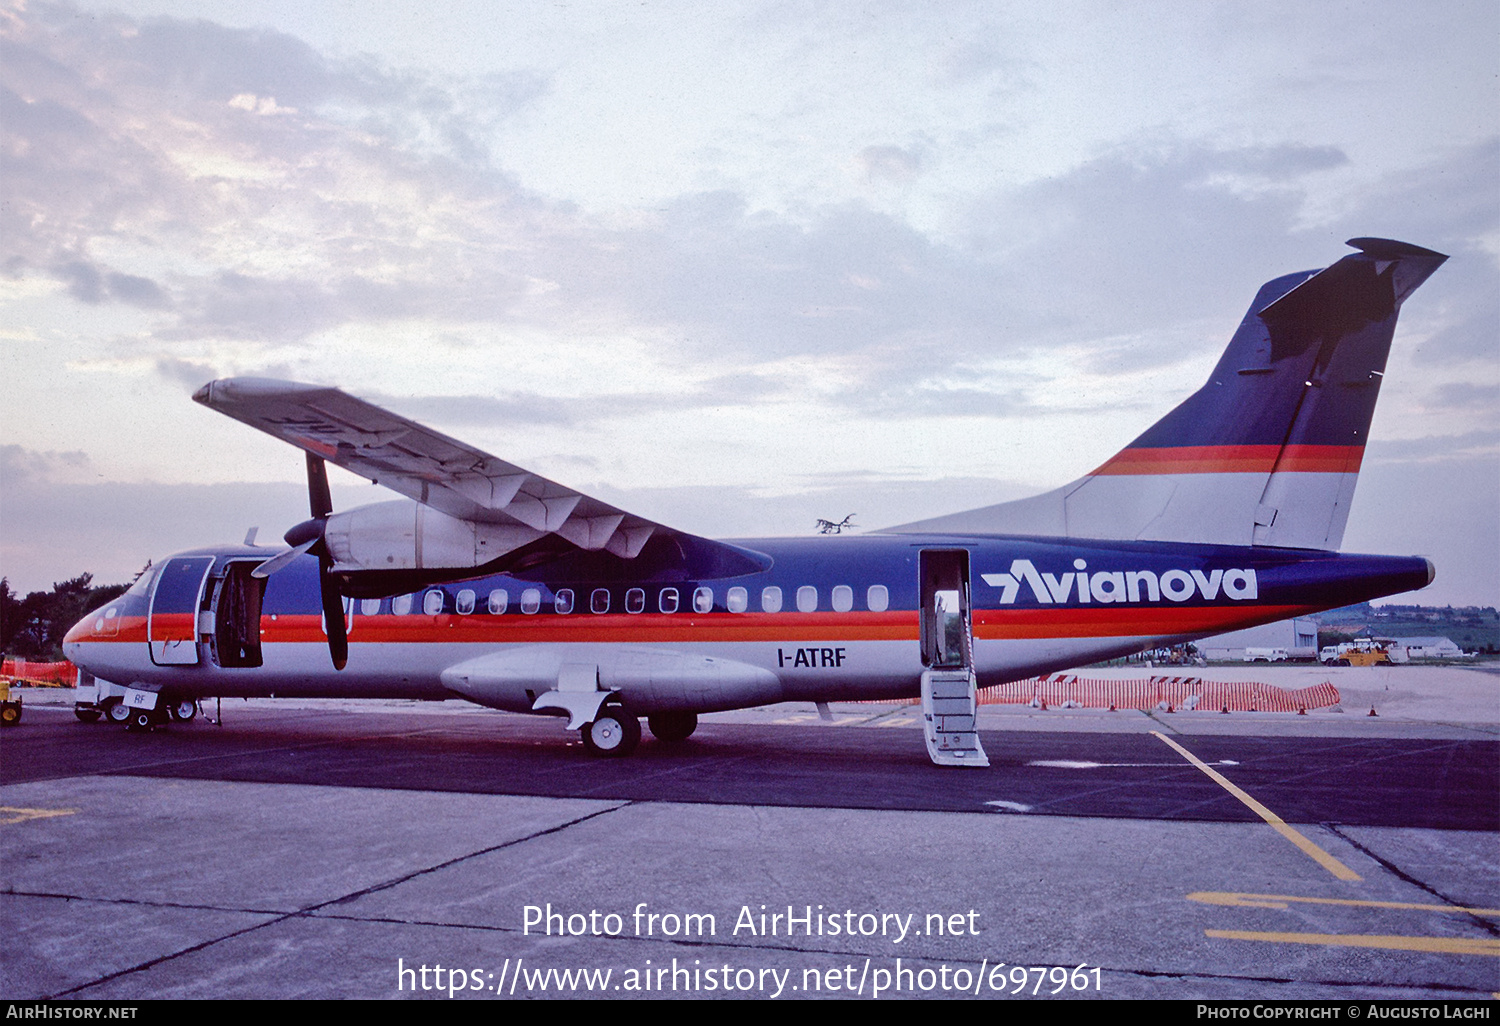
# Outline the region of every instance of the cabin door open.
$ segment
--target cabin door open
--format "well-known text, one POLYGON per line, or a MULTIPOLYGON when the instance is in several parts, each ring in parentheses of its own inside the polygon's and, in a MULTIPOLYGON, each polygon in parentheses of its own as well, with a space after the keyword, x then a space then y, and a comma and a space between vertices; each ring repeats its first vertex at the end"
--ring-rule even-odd
POLYGON ((969 554, 967 550, 922 550, 919 557, 922 662, 924 666, 940 669, 968 669, 973 667, 969 571, 969 554))
POLYGON ((222 578, 217 581, 213 602, 213 631, 210 648, 214 663, 222 667, 258 667, 262 665, 260 622, 266 582, 251 575, 258 561, 236 561, 229 563, 222 578))
POLYGON ((968 552, 964 550, 923 550, 919 555, 921 648, 924 667, 920 686, 925 740, 930 758, 936 765, 985 767, 989 764, 977 732, 977 689, 973 656, 968 552))

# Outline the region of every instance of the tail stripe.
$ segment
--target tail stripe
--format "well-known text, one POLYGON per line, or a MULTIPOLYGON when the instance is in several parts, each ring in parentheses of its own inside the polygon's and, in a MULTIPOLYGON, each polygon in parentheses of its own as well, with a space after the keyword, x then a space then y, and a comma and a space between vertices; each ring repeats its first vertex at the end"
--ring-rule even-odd
POLYGON ((1162 448, 1132 448, 1124 450, 1093 471, 1091 475, 1117 475, 1215 473, 1268 473, 1274 470, 1281 472, 1354 473, 1360 469, 1364 446, 1293 444, 1285 447, 1274 445, 1189 446, 1162 448))
POLYGON ((1447 259, 1442 254, 1392 240, 1358 238, 1349 241, 1358 251, 1321 270, 1280 276, 1262 286, 1205 385, 1090 474, 1043 495, 889 528, 898 533, 977 533, 1336 549, 1341 542, 1402 301, 1447 259))

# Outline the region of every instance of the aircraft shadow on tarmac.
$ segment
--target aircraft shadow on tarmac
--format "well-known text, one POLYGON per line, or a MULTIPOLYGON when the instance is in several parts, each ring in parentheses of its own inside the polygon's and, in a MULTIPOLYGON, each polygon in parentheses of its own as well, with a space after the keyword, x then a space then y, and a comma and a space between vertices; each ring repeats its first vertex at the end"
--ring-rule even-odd
MULTIPOLYGON (((30 717, 27 730, 8 736, 0 783, 96 774, 623 800, 1233 822, 1253 821, 1255 813, 1149 733, 987 733, 990 768, 940 769, 929 764, 917 730, 706 724, 686 743, 646 742, 629 761, 587 757, 575 736, 549 720, 482 713, 440 716, 310 710, 229 712, 222 728, 201 721, 139 735, 54 714, 30 717), (1038 762, 1086 764, 1041 767, 1038 762)), ((1467 740, 1304 738, 1196 735, 1183 739, 1190 749, 1289 822, 1500 831, 1500 742, 1467 740)))

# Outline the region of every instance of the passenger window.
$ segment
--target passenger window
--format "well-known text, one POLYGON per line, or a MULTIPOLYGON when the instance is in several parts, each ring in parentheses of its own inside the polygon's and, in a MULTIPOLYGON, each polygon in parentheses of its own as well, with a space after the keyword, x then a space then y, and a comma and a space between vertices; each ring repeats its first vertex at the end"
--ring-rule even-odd
POLYGON ((627 591, 626 596, 626 612, 632 614, 638 614, 644 611, 645 605, 645 594, 643 589, 639 588, 632 588, 627 591))
POLYGON ((782 610, 782 589, 777 586, 769 586, 762 589, 761 602, 762 610, 767 613, 776 613, 782 610))
POLYGON ((746 589, 742 587, 733 587, 728 590, 726 598, 726 607, 730 613, 744 613, 748 606, 748 594, 746 589))
POLYGON ((474 591, 470 589, 464 589, 459 592, 456 598, 455 608, 458 614, 463 615, 468 615, 473 613, 476 602, 476 596, 474 591))
POLYGON ((831 599, 833 609, 837 612, 847 612, 853 609, 853 594, 851 586, 840 585, 833 588, 831 599))
POLYGON ((714 602, 713 591, 708 587, 698 587, 694 593, 693 602, 695 611, 704 614, 712 612, 714 602))
POLYGON ((591 594, 591 611, 596 614, 603 614, 608 612, 610 607, 610 593, 608 589, 602 588, 594 590, 591 594))
POLYGON ((539 611, 541 602, 541 593, 539 589, 533 588, 528 588, 523 591, 521 598, 521 610, 523 614, 535 614, 539 611))
POLYGON ((796 599, 797 611, 808 613, 816 611, 818 603, 817 589, 812 586, 803 586, 798 588, 796 599))
POLYGON ((414 603, 414 595, 410 594, 396 596, 392 601, 392 613, 395 615, 407 615, 412 611, 414 603))
POLYGON ((883 585, 873 585, 867 589, 867 606, 870 611, 877 612, 882 612, 887 610, 889 606, 889 596, 887 587, 883 585))
POLYGON ((487 608, 490 614, 499 615, 505 613, 508 606, 508 593, 503 589, 494 589, 488 595, 487 608))
POLYGON ((363 616, 374 616, 380 613, 381 599, 369 599, 367 598, 360 601, 360 611, 363 616))
POLYGON ((662 613, 669 614, 677 612, 679 607, 679 596, 676 588, 663 588, 659 595, 659 608, 662 613))
POLYGON ((573 611, 574 605, 574 595, 572 589, 560 589, 555 593, 554 602, 554 612, 563 615, 569 614, 573 611))
POLYGON ((441 614, 443 610, 445 597, 443 591, 436 589, 431 589, 424 594, 422 607, 424 614, 431 616, 441 614))

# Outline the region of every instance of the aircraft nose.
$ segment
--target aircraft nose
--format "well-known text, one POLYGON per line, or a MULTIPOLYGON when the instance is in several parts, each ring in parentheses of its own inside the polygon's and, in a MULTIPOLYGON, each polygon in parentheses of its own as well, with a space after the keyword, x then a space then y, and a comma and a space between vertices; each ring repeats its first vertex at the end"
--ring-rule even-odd
POLYGON ((65 650, 70 646, 83 642, 103 633, 103 615, 105 611, 103 607, 86 614, 65 633, 63 640, 63 646, 65 650))
POLYGON ((62 646, 65 657, 77 665, 82 665, 81 660, 91 663, 97 663, 100 656, 118 646, 95 644, 103 642, 116 642, 127 639, 133 629, 123 614, 126 603, 118 599, 90 611, 79 620, 64 634, 62 646))

